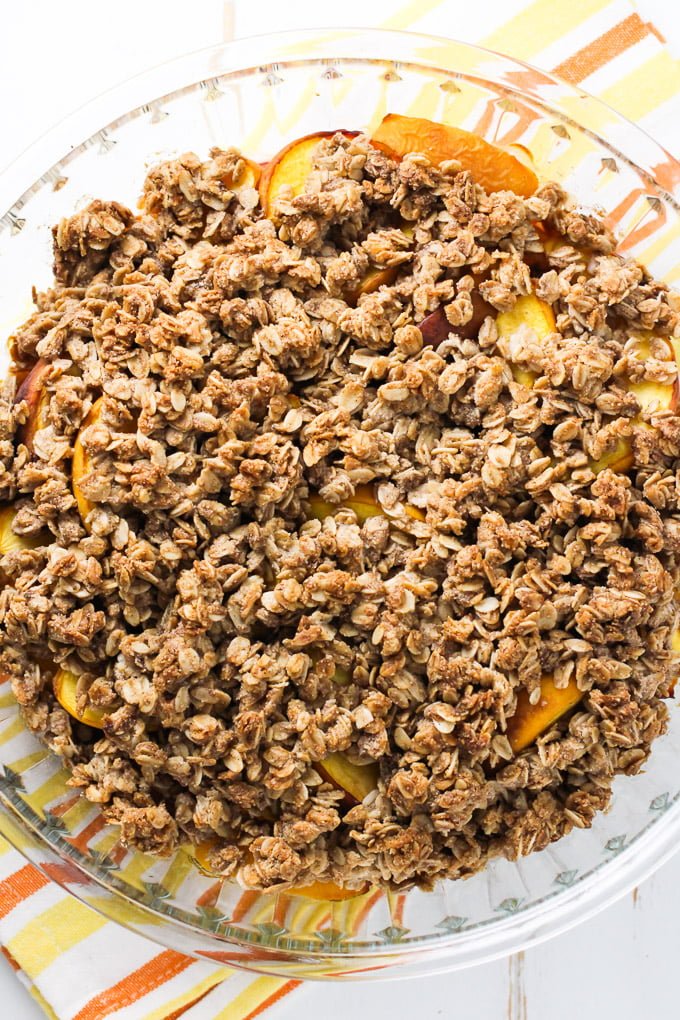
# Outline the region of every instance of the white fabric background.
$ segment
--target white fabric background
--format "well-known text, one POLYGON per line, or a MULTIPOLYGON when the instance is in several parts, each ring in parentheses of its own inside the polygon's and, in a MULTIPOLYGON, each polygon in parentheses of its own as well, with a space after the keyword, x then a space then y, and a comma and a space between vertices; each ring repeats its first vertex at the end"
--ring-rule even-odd
MULTIPOLYGON (((576 1014, 580 1020, 676 1020, 680 1013, 675 979, 680 938, 680 854, 637 891, 579 928, 529 952, 467 971, 417 981, 368 984, 306 985, 265 1014, 277 1020, 314 1020, 345 1017, 370 1020, 438 1020, 572 1020, 576 1014)), ((339 6, 308 0, 120 0, 104 5, 92 0, 15 0, 1 9, 0 27, 0 170, 59 119, 97 94, 148 67, 224 39, 298 27, 379 25, 403 4, 395 0, 343 0, 339 6)), ((523 0, 451 0, 444 20, 441 10, 432 12, 422 30, 472 41, 525 5, 523 0)), ((44 1017, 0 956, 0 1017, 10 1020, 40 1020, 44 1017)), ((680 58, 680 7, 668 0, 636 0, 638 12, 663 32, 673 53, 680 58)), ((678 125, 659 125, 669 147, 667 131, 678 125)))

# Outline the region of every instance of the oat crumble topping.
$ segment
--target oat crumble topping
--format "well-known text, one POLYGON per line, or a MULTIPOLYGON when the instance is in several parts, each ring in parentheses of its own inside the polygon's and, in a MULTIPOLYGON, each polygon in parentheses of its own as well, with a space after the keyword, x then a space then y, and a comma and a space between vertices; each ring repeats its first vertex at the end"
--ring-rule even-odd
POLYGON ((10 379, 1 393, 1 498, 15 506, 14 531, 36 541, 1 558, 0 657, 30 728, 66 761, 76 787, 118 825, 127 845, 165 856, 184 843, 210 841, 210 866, 254 889, 322 881, 410 886, 470 875, 495 856, 516 857, 544 847, 608 806, 614 774, 638 772, 665 723, 678 666, 670 649, 680 577, 680 417, 672 410, 642 411, 626 379, 666 382, 678 373, 659 346, 641 363, 628 355, 631 334, 680 335, 680 301, 636 263, 615 253, 615 239, 599 218, 575 208, 557 184, 545 184, 527 200, 506 191, 487 193, 453 162, 434 167, 417 154, 396 162, 362 137, 336 135, 320 144, 304 194, 279 201, 276 224, 263 217, 255 187, 231 190, 243 161, 237 150, 213 150, 205 163, 190 153, 151 170, 138 215, 114 201, 95 201, 54 228, 55 281, 12 341, 18 369, 47 361, 45 421, 29 449, 20 436, 31 410, 10 379), (517 753, 506 735, 521 692, 535 703, 545 674, 560 688, 576 683, 581 701, 517 753), (336 752, 358 765, 375 763, 378 787, 357 804, 314 767, 336 752), (496 319, 532 291, 553 309, 556 329, 542 339, 528 326, 501 337, 496 319), (54 698, 53 678, 59 666, 79 675, 79 689, 105 715, 102 730, 75 721, 54 698), (78 433, 90 467, 80 489, 93 508, 84 525, 71 484, 71 462, 78 433), (592 468, 623 437, 633 450, 628 471, 592 468), (348 504, 359 487, 371 486, 383 512, 362 520, 348 504), (351 300, 366 272, 395 266, 394 281, 351 300), (435 312, 446 317, 445 338, 432 344, 418 324, 435 312), (312 496, 335 505, 321 520, 310 509, 312 496), (533 386, 516 381, 517 368, 532 373, 533 386), (96 400, 101 412, 81 431, 96 400))

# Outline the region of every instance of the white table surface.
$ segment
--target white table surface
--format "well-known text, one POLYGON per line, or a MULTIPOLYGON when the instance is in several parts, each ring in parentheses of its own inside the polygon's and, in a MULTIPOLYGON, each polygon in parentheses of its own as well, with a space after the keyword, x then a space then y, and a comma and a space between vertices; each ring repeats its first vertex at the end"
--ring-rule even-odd
MULTIPOLYGON (((679 854, 637 890, 582 926, 526 952, 463 972, 427 978, 426 992, 421 981, 367 983, 343 983, 342 988, 307 984, 266 1014, 277 1020, 318 1020, 319 1016, 380 1020, 455 1018, 459 1020, 585 1020, 676 1020, 680 1015, 676 978, 680 940, 680 858, 679 854)), ((0 6, 0 170, 62 116, 119 81, 176 55, 227 39, 289 28, 344 24, 377 26, 406 0, 344 0, 340 7, 304 0, 118 0, 111 5, 91 0, 32 0, 0 6)), ((480 37, 479 25, 498 21, 498 10, 521 6, 521 0, 455 0, 456 20, 431 29, 472 41, 480 37)), ((44 1016, 0 955, 0 1016, 5 1020, 44 1020, 44 1016)), ((673 0, 637 0, 638 13, 661 29, 675 55, 680 56, 680 9, 673 0)), ((580 0, 551 0, 556 5, 580 0)))

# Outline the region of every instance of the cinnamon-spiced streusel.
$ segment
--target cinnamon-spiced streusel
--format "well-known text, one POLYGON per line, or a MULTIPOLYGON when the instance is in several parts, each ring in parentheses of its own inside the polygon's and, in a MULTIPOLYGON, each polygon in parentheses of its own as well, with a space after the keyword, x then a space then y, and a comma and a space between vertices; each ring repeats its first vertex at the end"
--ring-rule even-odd
POLYGON ((367 141, 338 135, 321 143, 304 193, 278 201, 276 223, 264 218, 254 186, 231 190, 243 162, 236 150, 213 151, 206 163, 190 154, 154 168, 145 182, 139 215, 113 201, 97 201, 54 228, 55 282, 11 341, 18 369, 44 365, 45 424, 25 443, 31 404, 4 386, 0 444, 1 498, 15 506, 14 532, 36 539, 1 559, 0 653, 29 726, 66 761, 75 786, 119 826, 126 844, 166 856, 182 843, 210 841, 210 866, 255 888, 311 882, 421 884, 471 874, 497 854, 512 858, 544 847, 607 806, 614 774, 638 772, 664 725, 677 667, 670 649, 680 571, 680 418, 672 408, 642 409, 629 380, 669 384, 678 374, 667 339, 680 333, 679 300, 635 262, 620 257, 602 220, 574 208, 558 185, 544 184, 531 198, 484 190, 453 161, 436 168, 416 154, 397 162, 367 141), (506 728, 520 697, 537 702, 545 676, 559 689, 575 684, 582 699, 525 748, 513 747, 506 728), (358 804, 314 766, 336 752, 355 764, 376 764, 377 786, 358 804), (78 691, 102 715, 101 729, 78 722, 55 699, 53 682, 60 667, 80 676, 78 691), (503 334, 497 318, 531 292, 552 310, 555 326, 542 337, 529 324, 503 334), (89 466, 80 486, 84 521, 71 482, 73 448, 78 434, 89 466), (392 266, 392 281, 353 300, 367 273, 392 266), (368 488, 381 512, 359 515, 351 499, 368 488), (444 336, 433 342, 422 323, 432 312, 445 316, 444 336), (623 471, 606 457, 621 442, 630 458, 623 471), (648 338, 643 361, 629 353, 633 336, 648 338), (334 506, 316 514, 313 499, 334 506))

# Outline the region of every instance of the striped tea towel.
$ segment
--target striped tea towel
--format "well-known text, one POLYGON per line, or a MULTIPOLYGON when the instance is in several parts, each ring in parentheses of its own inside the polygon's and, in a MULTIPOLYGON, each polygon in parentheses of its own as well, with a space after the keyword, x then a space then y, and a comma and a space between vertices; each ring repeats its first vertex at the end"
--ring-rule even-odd
MULTIPOLYGON (((300 982, 254 976, 185 957, 109 922, 68 895, 29 864, 0 838, 0 941, 7 959, 49 1017, 65 1020, 167 1020, 181 1016, 188 1020, 244 1020, 259 1015, 294 989, 300 982)), ((362 0, 344 0, 342 11, 348 23, 419 31, 477 42, 554 72, 598 96, 643 127, 670 151, 678 153, 675 132, 680 119, 680 63, 672 58, 655 26, 642 20, 626 0, 536 0, 528 5, 520 0, 479 0, 464 17, 458 0, 411 0, 392 12, 390 0, 378 0, 369 6, 362 0)), ((240 0, 215 0, 224 4, 224 22, 243 36, 261 30, 261 5, 240 0)), ((267 5, 267 30, 290 28, 291 9, 284 5, 267 5)), ((292 15, 307 27, 319 23, 316 0, 298 0, 292 15)), ((327 1012, 327 989, 307 986, 305 996, 318 996, 317 1013, 327 1012)), ((313 1002, 307 1001, 309 1015, 316 1014, 313 1002)))

